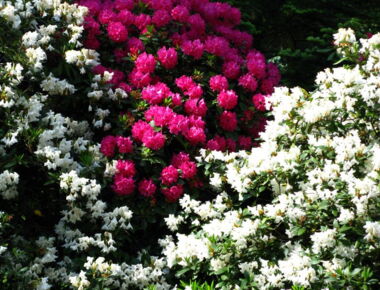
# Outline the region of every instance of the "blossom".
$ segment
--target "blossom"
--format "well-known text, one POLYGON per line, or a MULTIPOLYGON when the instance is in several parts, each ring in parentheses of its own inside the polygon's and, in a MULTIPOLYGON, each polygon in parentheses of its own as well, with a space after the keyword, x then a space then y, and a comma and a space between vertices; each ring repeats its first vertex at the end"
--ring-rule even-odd
POLYGON ((239 77, 241 71, 240 70, 240 66, 237 62, 233 61, 228 61, 223 64, 223 72, 224 76, 230 79, 235 79, 239 77))
POLYGON ((164 147, 166 139, 165 135, 160 132, 157 132, 149 131, 145 133, 144 134, 142 140, 143 144, 148 148, 152 149, 153 150, 158 150, 164 147))
POLYGON ((134 18, 134 25, 141 31, 145 29, 146 27, 146 26, 150 25, 151 21, 151 17, 148 15, 143 13, 138 15, 134 18))
POLYGON ((166 84, 159 82, 157 84, 153 85, 146 86, 142 91, 142 98, 151 104, 159 104, 166 98, 171 94, 171 92, 169 88, 166 84))
POLYGON ((181 177, 185 179, 189 179, 194 177, 195 176, 197 172, 197 168, 195 163, 191 161, 184 161, 186 162, 182 162, 179 166, 180 171, 181 169, 181 177))
POLYGON ((209 81, 210 88, 214 91, 220 92, 228 89, 228 81, 224 76, 220 75, 216 75, 212 77, 211 77, 209 81))
POLYGON ((133 150, 133 145, 132 140, 128 137, 116 136, 116 142, 118 149, 119 152, 123 154, 127 153, 131 153, 133 150))
POLYGON ((184 152, 179 152, 178 154, 174 154, 172 157, 172 159, 171 163, 175 168, 179 168, 182 163, 190 161, 190 155, 184 152))
POLYGON ((144 179, 140 181, 138 185, 138 189, 140 194, 146 197, 151 197, 155 194, 157 187, 154 183, 152 179, 144 179))
POLYGON ((152 23, 155 24, 156 27, 161 27, 166 25, 170 22, 171 18, 171 17, 168 11, 161 9, 155 11, 152 18, 152 23))
POLYGON ((116 194, 121 195, 129 195, 133 193, 135 188, 135 182, 133 178, 131 177, 125 177, 121 174, 117 174, 114 178, 114 184, 112 185, 112 189, 114 190, 116 194))
POLYGON ((188 9, 184 6, 180 5, 178 5, 171 10, 171 15, 173 19, 179 22, 185 23, 187 21, 190 14, 188 9))
POLYGON ((219 124, 221 127, 223 129, 227 131, 233 131, 236 129, 237 125, 237 120, 236 113, 228 111, 225 111, 220 115, 219 124))
POLYGON ((135 62, 136 69, 140 72, 145 73, 152 73, 155 69, 156 61, 153 55, 142 52, 138 57, 135 62))
POLYGON ((241 149, 248 150, 252 147, 252 141, 250 137, 243 136, 239 136, 238 141, 239 146, 241 149))
POLYGON ((217 99, 219 106, 223 108, 224 109, 228 110, 232 109, 237 105, 238 101, 238 97, 234 91, 233 90, 230 90, 226 91, 222 91, 218 94, 217 99))
POLYGON ((193 41, 187 40, 182 43, 181 48, 184 54, 194 57, 194 59, 199 59, 202 57, 204 50, 204 46, 202 42, 198 39, 197 39, 193 41))
POLYGON ((152 79, 149 73, 144 73, 138 70, 134 69, 129 75, 128 77, 131 84, 136 87, 138 88, 142 88, 148 85, 149 85, 152 80, 152 79))
POLYGON ((260 111, 265 111, 266 109, 266 107, 265 96, 261 94, 256 94, 252 97, 252 101, 256 109, 260 111))
POLYGON ((175 67, 177 65, 178 61, 178 55, 175 49, 174 48, 170 48, 162 47, 157 52, 159 62, 160 60, 161 65, 167 69, 171 69, 175 67))
POLYGON ((147 123, 141 120, 140 120, 133 124, 132 129, 132 134, 133 138, 139 141, 142 141, 145 134, 149 132, 153 132, 153 128, 147 123))
POLYGON ((118 160, 117 163, 116 168, 118 172, 121 175, 125 177, 133 177, 136 173, 135 165, 133 161, 129 160, 118 160))
POLYGON ((116 140, 114 136, 107 136, 102 139, 101 144, 100 150, 105 156, 109 157, 113 157, 116 145, 116 140))
POLYGON ((262 79, 265 77, 266 73, 266 66, 265 57, 260 53, 256 51, 251 51, 247 56, 247 68, 251 74, 252 73, 257 79, 262 79))
POLYGON ((100 11, 98 16, 98 20, 102 25, 107 24, 116 19, 116 14, 110 9, 104 9, 100 11))
POLYGON ((162 184, 167 185, 169 185, 177 182, 179 175, 177 169, 173 166, 172 165, 165 167, 161 172, 161 178, 162 184))
POLYGON ((257 89, 258 85, 257 81, 256 80, 253 75, 254 74, 248 73, 244 75, 242 75, 239 79, 239 85, 246 89, 247 90, 253 92, 257 89))
POLYGON ((163 194, 169 202, 174 202, 178 200, 183 194, 184 188, 183 190, 183 185, 175 185, 168 188, 165 188, 161 189, 161 190, 163 194))
POLYGON ((187 91, 191 89, 192 87, 196 86, 196 84, 191 77, 183 75, 175 80, 176 85, 183 91, 187 91))
POLYGON ((194 126, 192 126, 185 132, 184 133, 186 139, 193 145, 199 144, 199 143, 203 144, 206 140, 206 136, 204 130, 204 129, 194 126))
POLYGON ((113 41, 118 42, 123 42, 127 40, 128 36, 128 32, 124 25, 120 22, 110 22, 107 27, 107 30, 109 38, 113 41))
POLYGON ((204 99, 199 98, 201 99, 190 99, 185 102, 184 107, 185 111, 188 115, 192 115, 204 117, 206 114, 208 109, 204 99))

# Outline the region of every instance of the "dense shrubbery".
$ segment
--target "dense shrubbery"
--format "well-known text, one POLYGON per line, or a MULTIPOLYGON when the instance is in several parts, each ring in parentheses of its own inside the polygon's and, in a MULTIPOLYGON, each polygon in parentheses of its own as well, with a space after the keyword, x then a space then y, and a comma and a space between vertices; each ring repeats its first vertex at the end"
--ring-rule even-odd
POLYGON ((261 53, 252 49, 252 36, 235 28, 240 22, 240 11, 226 4, 206 1, 141 1, 138 5, 130 1, 107 1, 85 0, 78 3, 88 7, 90 11, 85 20, 86 35, 84 43, 87 48, 96 49, 102 64, 94 67, 95 73, 114 73, 109 85, 116 91, 123 90, 132 97, 117 100, 117 104, 98 88, 88 94, 91 100, 91 110, 100 110, 105 118, 99 123, 99 127, 106 126, 113 135, 106 136, 101 143, 101 152, 112 160, 118 172, 114 177, 113 190, 120 195, 131 195, 138 189, 141 195, 159 199, 161 191, 167 201, 174 202, 190 187, 200 189, 202 182, 197 173, 193 157, 199 147, 231 152, 237 149, 251 149, 254 139, 266 124, 263 113, 265 96, 273 92, 273 87, 278 84, 280 77, 277 67, 273 64, 268 64, 261 53))
POLYGON ((251 36, 236 29, 241 13, 229 5, 201 0, 161 1, 101 1, 85 0, 78 2, 88 8, 59 1, 0 1, 0 199, 0 289, 172 289, 176 287, 189 289, 291 287, 370 287, 378 283, 379 229, 379 163, 378 159, 379 35, 357 43, 351 31, 342 30, 334 37, 344 61, 358 64, 325 71, 317 76, 318 90, 310 94, 301 89, 279 89, 269 97, 279 80, 278 68, 251 46, 251 36), (265 132, 261 136, 264 142, 259 148, 255 138, 263 128, 272 106, 274 110, 265 132))
POLYGON ((337 46, 344 59, 355 64, 323 71, 318 74, 316 80, 317 89, 310 93, 300 88, 278 88, 268 101, 266 106, 273 107, 274 120, 269 122, 262 136, 264 143, 250 152, 242 151, 237 153, 223 154, 216 152, 203 151, 200 159, 210 176, 211 184, 221 192, 232 187, 237 194, 222 194, 209 203, 202 203, 187 196, 180 200, 183 210, 181 215, 172 218, 171 228, 175 237, 169 236, 163 242, 168 264, 179 275, 188 279, 202 279, 224 289, 233 289, 238 285, 243 289, 284 289, 322 288, 337 289, 351 287, 361 289, 377 288, 379 284, 380 224, 380 187, 379 105, 380 91, 379 74, 380 34, 357 41, 351 29, 342 29, 334 37, 337 46), (188 226, 192 229, 189 235, 188 226))
POLYGON ((380 25, 378 19, 380 12, 380 7, 377 0, 362 1, 358 0, 337 1, 333 0, 321 0, 317 1, 305 0, 275 0, 270 2, 263 0, 227 0, 227 2, 241 9, 242 13, 242 27, 254 35, 254 45, 269 58, 274 57, 280 61, 282 68, 283 85, 292 86, 300 86, 307 89, 312 89, 315 74, 324 67, 330 66, 339 59, 332 46, 332 34, 342 27, 352 27, 358 36, 365 37, 367 33, 375 33, 380 31, 380 25))

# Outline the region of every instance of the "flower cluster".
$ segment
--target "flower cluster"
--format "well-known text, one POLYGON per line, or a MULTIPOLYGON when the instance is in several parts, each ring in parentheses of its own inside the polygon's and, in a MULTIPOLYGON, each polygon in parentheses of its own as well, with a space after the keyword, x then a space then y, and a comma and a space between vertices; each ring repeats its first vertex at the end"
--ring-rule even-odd
MULTIPOLYGON (((99 108, 91 109, 90 101, 106 96, 115 101, 126 97, 125 90, 109 88, 113 74, 108 72, 94 76, 91 72, 92 68, 99 64, 99 54, 94 50, 82 47, 83 22, 88 8, 60 1, 12 1, 0 1, 1 38, 4 32, 10 43, 1 43, 0 70, 0 115, 2 119, 0 126, 0 197, 1 201, 0 222, 0 245, 2 286, 10 288, 33 289, 113 287, 119 289, 142 288, 151 284, 160 289, 170 288, 164 275, 166 264, 162 258, 146 257, 142 246, 130 237, 135 230, 133 206, 104 201, 103 197, 113 196, 104 187, 104 170, 107 161, 101 151, 94 132, 98 128, 106 128, 111 125, 105 121, 110 111, 99 108), (110 275, 106 285, 101 284, 105 274, 110 275), (129 244, 128 254, 122 249, 129 244)), ((130 138, 119 137, 114 140, 120 154, 130 154, 134 149, 130 138)), ((122 178, 129 178, 133 173, 133 165, 123 160, 108 170, 116 169, 122 178)), ((155 192, 154 185, 147 181, 139 183, 139 191, 149 196, 155 192)), ((136 223, 136 231, 140 231, 140 223, 136 223)), ((141 231, 137 236, 141 239, 141 231)))
POLYGON ((204 276, 207 282, 214 281, 219 288, 234 289, 239 285, 249 289, 306 288, 376 287, 379 275, 379 264, 377 257, 380 246, 379 202, 380 198, 379 91, 379 60, 380 34, 358 41, 351 29, 341 30, 334 36, 336 46, 343 55, 352 59, 355 65, 323 70, 317 75, 316 82, 317 89, 310 93, 300 88, 277 88, 274 93, 263 105, 273 108, 273 120, 269 121, 265 131, 260 135, 263 140, 260 146, 251 150, 225 154, 220 152, 203 150, 199 160, 206 168, 211 178, 211 184, 220 192, 231 188, 238 193, 221 193, 214 201, 202 203, 186 195, 180 201, 182 214, 165 219, 167 226, 175 233, 161 241, 169 266, 187 281, 204 276), (181 227, 185 224, 192 224, 192 231, 181 234, 181 227))
MULTIPOLYGON (((114 125, 111 131, 117 134, 104 137, 101 150, 106 156, 120 161, 130 156, 117 155, 116 144, 112 139, 132 137, 137 175, 133 176, 115 176, 112 187, 118 195, 128 195, 140 187, 137 183, 149 176, 154 176, 150 182, 154 188, 159 188, 168 201, 174 201, 182 191, 182 184, 176 184, 169 188, 156 176, 137 163, 145 157, 135 154, 150 149, 150 161, 157 156, 167 166, 172 158, 171 153, 188 153, 194 157, 195 148, 207 148, 215 150, 232 152, 238 149, 250 149, 255 144, 254 140, 263 129, 266 121, 264 114, 267 110, 263 104, 279 82, 280 76, 277 66, 272 63, 268 63, 263 54, 252 48, 252 36, 235 28, 240 24, 240 11, 225 3, 211 2, 207 0, 159 1, 120 1, 80 0, 80 4, 88 7, 89 11, 84 24, 86 34, 85 47, 98 51, 101 63, 93 69, 96 74, 112 73, 112 79, 108 82, 114 90, 120 89, 129 94, 117 111, 114 103, 94 102, 94 106, 101 107, 112 112, 107 118, 114 125), (128 124, 117 122, 121 112, 128 124)), ((196 182, 196 173, 193 177, 186 176, 183 181, 196 182)))

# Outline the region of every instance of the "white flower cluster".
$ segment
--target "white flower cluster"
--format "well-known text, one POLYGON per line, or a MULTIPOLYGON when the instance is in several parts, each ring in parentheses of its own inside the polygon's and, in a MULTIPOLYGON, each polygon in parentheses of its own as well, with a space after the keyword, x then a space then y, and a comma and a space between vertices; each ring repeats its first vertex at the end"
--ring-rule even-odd
POLYGON ((70 84, 65 80, 61 80, 57 78, 56 78, 50 73, 48 77, 46 79, 42 81, 41 86, 42 90, 50 94, 51 95, 61 95, 63 96, 72 94, 76 91, 75 87, 71 84, 70 84))
POLYGON ((362 273, 368 267, 379 267, 379 262, 368 264, 380 247, 380 225, 378 218, 380 195, 380 146, 379 141, 380 123, 378 117, 380 113, 380 72, 379 68, 380 34, 357 42, 352 30, 339 30, 334 37, 339 52, 353 57, 366 56, 359 64, 326 70, 318 74, 316 82, 317 89, 310 93, 300 88, 277 88, 267 103, 267 107, 273 107, 273 120, 269 121, 265 131, 261 134, 262 144, 251 151, 225 154, 203 150, 197 161, 209 168, 211 184, 220 191, 229 187, 238 192, 238 196, 225 197, 220 207, 207 202, 209 209, 205 219, 200 213, 202 204, 186 196, 180 201, 184 214, 166 220, 168 228, 177 231, 176 237, 162 242, 169 266, 173 269, 192 271, 207 269, 214 275, 227 275, 222 285, 233 288, 243 279, 241 271, 246 273, 250 278, 251 287, 260 289, 287 288, 291 285, 307 287, 331 287, 350 272, 351 267, 359 268, 356 273, 362 273), (191 234, 181 234, 176 224, 190 221, 194 227, 191 234))
POLYGON ((83 75, 86 71, 86 67, 91 67, 96 65, 100 63, 98 62, 99 58, 99 53, 94 50, 83 48, 80 50, 69 50, 65 52, 65 58, 66 62, 70 64, 74 64, 78 67, 80 68, 80 71, 83 75))
POLYGON ((116 264, 109 262, 108 263, 104 257, 87 257, 87 261, 84 265, 84 269, 78 274, 72 274, 69 278, 72 286, 78 289, 88 289, 91 283, 91 279, 105 277, 107 278, 102 286, 114 289, 131 289, 131 287, 135 287, 138 289, 143 289, 149 285, 153 285, 158 290, 170 289, 170 285, 166 283, 163 277, 164 275, 163 270, 166 264, 163 260, 152 256, 151 267, 144 267, 140 264, 134 265, 129 265, 125 263, 120 264, 116 264))
POLYGON ((11 199, 15 198, 18 194, 17 187, 18 182, 19 184, 19 175, 15 172, 10 172, 6 169, 4 172, 0 174, 0 193, 3 198, 8 200, 11 199))

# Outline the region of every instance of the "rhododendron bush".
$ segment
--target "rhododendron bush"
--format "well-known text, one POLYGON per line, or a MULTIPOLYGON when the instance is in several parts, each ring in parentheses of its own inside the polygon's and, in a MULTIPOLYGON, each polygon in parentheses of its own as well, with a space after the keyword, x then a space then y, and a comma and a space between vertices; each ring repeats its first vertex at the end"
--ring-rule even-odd
POLYGON ((265 131, 261 135, 263 142, 260 147, 247 151, 225 154, 214 151, 202 151, 199 161, 207 166, 211 184, 222 193, 215 200, 203 203, 187 195, 179 201, 183 210, 179 216, 172 216, 168 225, 174 234, 161 241, 168 266, 187 281, 201 277, 209 284, 212 280, 218 289, 340 289, 344 288, 361 289, 377 289, 379 285, 380 215, 380 148, 379 144, 380 50, 380 34, 357 41, 352 29, 341 29, 334 37, 334 43, 346 62, 345 66, 325 70, 317 74, 315 91, 309 93, 300 88, 277 88, 265 105, 273 107, 273 120, 269 121, 265 131), (226 194, 227 188, 234 188, 235 194, 226 194))
POLYGON ((158 0, 148 1, 108 1, 86 0, 78 2, 90 9, 84 23, 85 33, 84 47, 97 50, 101 63, 93 68, 94 74, 113 74, 109 81, 110 89, 123 94, 117 107, 108 96, 97 88, 87 94, 92 100, 90 109, 105 112, 103 122, 95 125, 107 128, 110 134, 101 141, 101 152, 111 160, 116 168, 112 188, 117 195, 130 195, 137 191, 143 196, 157 199, 162 195, 167 202, 175 202, 187 188, 202 188, 202 180, 197 172, 193 157, 199 148, 233 152, 238 149, 250 149, 265 124, 265 99, 280 79, 279 71, 273 63, 268 63, 263 55, 252 48, 252 36, 235 28, 240 22, 240 11, 224 3, 214 3, 207 0, 187 1, 158 0))
POLYGON ((252 36, 237 29, 240 19, 240 11, 226 4, 203 1, 85 1, 75 3, 56 1, 0 1, 1 41, 0 139, 1 241, 1 281, 6 287, 47 289, 51 287, 103 288, 130 289, 155 285, 160 289, 169 289, 173 276, 164 274, 168 271, 157 240, 167 233, 165 218, 179 210, 177 201, 185 192, 210 200, 205 175, 196 168, 195 157, 201 147, 228 152, 251 147, 265 123, 264 99, 272 92, 280 77, 275 65, 267 62, 264 56, 252 47, 252 36))
POLYGON ((201 0, 133 1, 41 1, 0 0, 0 289, 185 289, 320 288, 369 288, 378 283, 379 233, 379 153, 378 147, 379 35, 357 42, 352 30, 341 30, 334 38, 346 66, 320 73, 317 77, 317 90, 309 94, 301 89, 275 88, 280 80, 278 68, 254 48, 252 36, 239 30, 240 11, 226 4, 201 0))

